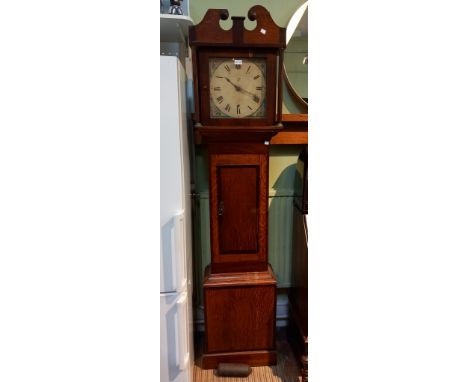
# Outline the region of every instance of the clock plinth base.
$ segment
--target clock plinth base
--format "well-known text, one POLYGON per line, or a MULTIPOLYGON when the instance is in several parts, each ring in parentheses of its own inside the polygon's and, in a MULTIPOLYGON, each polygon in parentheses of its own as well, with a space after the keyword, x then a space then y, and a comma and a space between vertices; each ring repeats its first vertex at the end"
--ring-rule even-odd
POLYGON ((202 369, 213 369, 217 368, 219 363, 237 363, 246 364, 252 367, 263 366, 276 365, 277 361, 277 352, 273 350, 270 351, 266 350, 264 351, 250 351, 240 352, 224 353, 204 354, 202 358, 202 369))
POLYGON ((276 307, 276 280, 270 266, 267 270, 258 272, 220 273, 211 273, 211 267, 207 267, 205 272, 204 291, 205 315, 205 347, 202 362, 202 368, 216 368, 219 362, 245 363, 251 366, 263 366, 276 364, 275 337, 276 307))

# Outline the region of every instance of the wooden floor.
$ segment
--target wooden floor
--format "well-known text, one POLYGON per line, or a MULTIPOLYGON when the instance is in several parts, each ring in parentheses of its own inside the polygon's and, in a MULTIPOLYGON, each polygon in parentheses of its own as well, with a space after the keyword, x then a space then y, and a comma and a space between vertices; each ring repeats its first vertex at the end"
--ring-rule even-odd
POLYGON ((196 358, 193 373, 193 382, 281 382, 297 382, 299 375, 299 369, 291 349, 286 340, 285 330, 282 329, 277 332, 277 340, 278 362, 276 366, 253 367, 252 372, 247 378, 219 377, 216 374, 216 370, 204 370, 200 367, 201 363, 201 358, 203 346, 203 339, 202 335, 195 336, 195 344, 196 358))

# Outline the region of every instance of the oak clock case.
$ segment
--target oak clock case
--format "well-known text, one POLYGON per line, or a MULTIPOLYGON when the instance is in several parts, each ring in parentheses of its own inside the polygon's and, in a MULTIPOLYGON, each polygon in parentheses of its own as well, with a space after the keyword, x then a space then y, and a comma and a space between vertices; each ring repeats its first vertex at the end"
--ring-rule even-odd
POLYGON ((276 364, 275 333, 276 311, 276 280, 268 260, 268 167, 269 149, 267 143, 281 128, 281 76, 282 58, 285 45, 285 29, 277 26, 266 9, 258 5, 251 8, 248 13, 249 20, 258 22, 253 30, 244 29, 244 17, 234 16, 231 30, 223 30, 218 23, 230 17, 225 9, 209 9, 200 23, 189 29, 189 40, 192 51, 195 102, 194 129, 207 149, 209 158, 209 177, 211 264, 206 268, 203 286, 205 325, 203 368, 216 368, 220 362, 245 363, 256 366, 276 364))

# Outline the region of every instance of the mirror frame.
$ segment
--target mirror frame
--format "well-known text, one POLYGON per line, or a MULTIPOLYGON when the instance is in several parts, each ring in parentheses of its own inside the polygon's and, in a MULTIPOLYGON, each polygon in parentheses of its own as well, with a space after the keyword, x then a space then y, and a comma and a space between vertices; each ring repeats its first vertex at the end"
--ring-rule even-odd
MULTIPOLYGON (((308 11, 308 1, 305 1, 295 12, 291 17, 288 23, 286 30, 286 46, 287 46, 304 14, 308 11)), ((294 87, 291 83, 288 77, 285 65, 283 62, 283 75, 284 81, 293 99, 301 106, 307 108, 308 104, 297 92, 294 87)))

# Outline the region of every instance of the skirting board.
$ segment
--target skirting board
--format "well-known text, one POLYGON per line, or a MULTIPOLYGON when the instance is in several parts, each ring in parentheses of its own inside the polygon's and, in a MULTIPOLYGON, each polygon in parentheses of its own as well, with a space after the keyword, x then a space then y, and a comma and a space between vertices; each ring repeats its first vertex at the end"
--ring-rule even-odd
MULTIPOLYGON (((276 320, 276 327, 286 327, 288 323, 289 305, 288 298, 286 293, 282 293, 278 291, 277 297, 276 320)), ((203 306, 197 306, 195 313, 195 321, 194 319, 195 330, 199 332, 204 332, 204 310, 203 306)))

